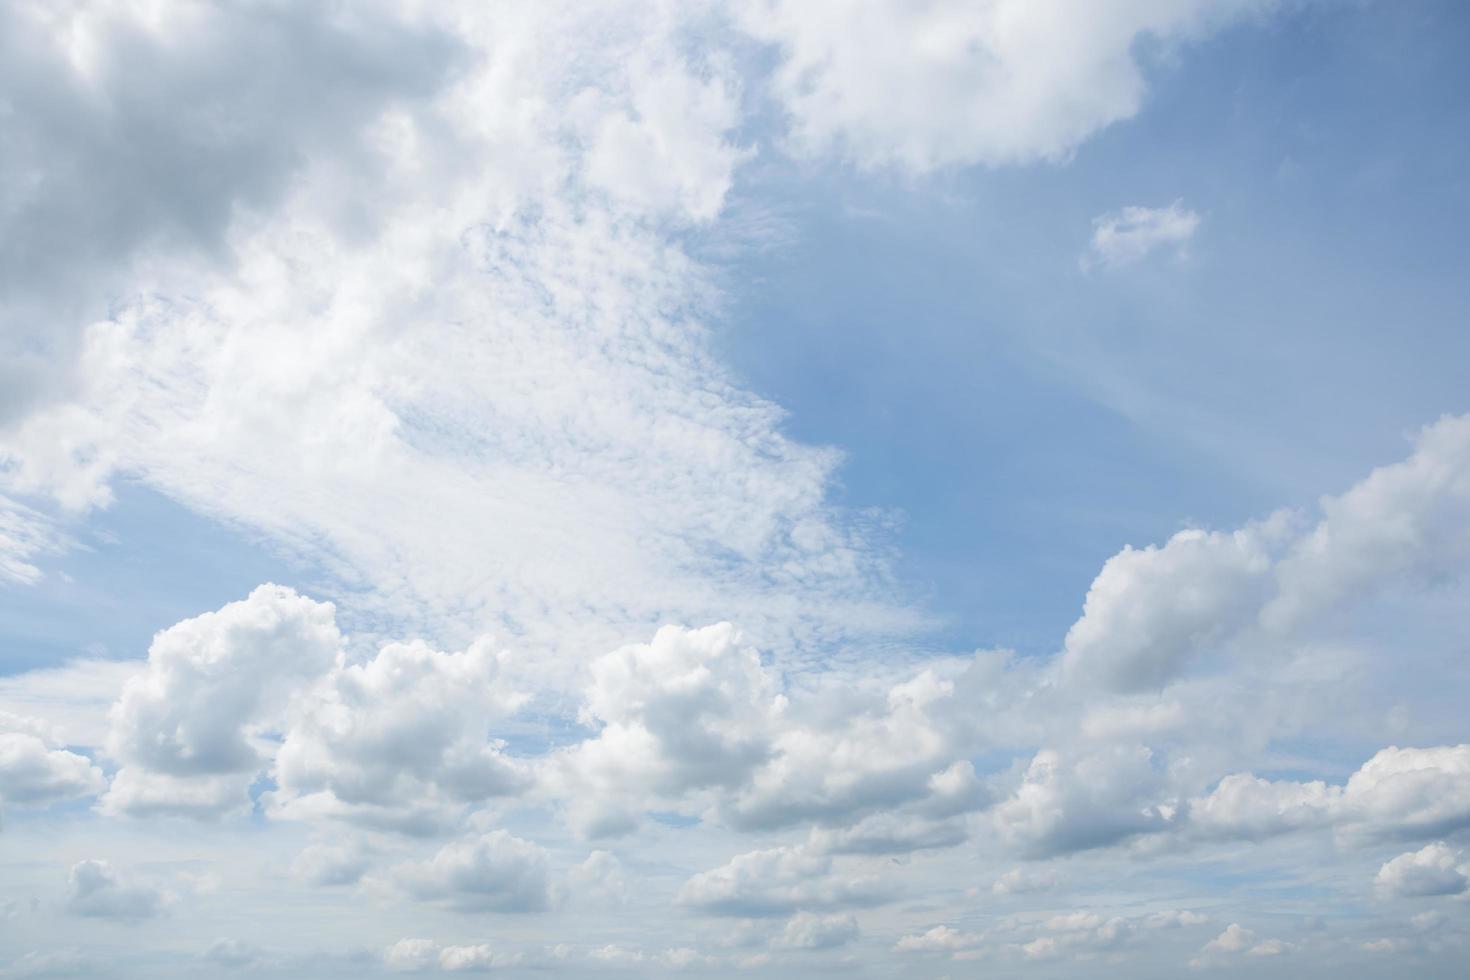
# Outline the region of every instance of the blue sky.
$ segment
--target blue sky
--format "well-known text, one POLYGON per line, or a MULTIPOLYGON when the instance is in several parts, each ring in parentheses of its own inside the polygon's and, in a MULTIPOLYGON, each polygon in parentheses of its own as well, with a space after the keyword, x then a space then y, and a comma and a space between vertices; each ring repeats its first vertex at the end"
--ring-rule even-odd
POLYGON ((1457 976, 1470 942, 1470 753, 1465 575, 1470 566, 1469 278, 1469 13, 1453 2, 960 2, 398 5, 340 9, 250 4, 0 6, 0 97, 15 134, 0 154, 0 976, 667 975, 718 976, 1457 976))

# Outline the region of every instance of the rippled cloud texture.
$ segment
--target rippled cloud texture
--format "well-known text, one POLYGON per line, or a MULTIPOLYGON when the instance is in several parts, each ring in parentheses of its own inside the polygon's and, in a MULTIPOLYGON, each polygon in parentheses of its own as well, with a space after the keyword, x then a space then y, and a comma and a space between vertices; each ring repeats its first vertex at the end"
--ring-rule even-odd
MULTIPOLYGON (((845 486, 844 467, 865 450, 811 438, 731 361, 728 334, 746 257, 791 249, 805 214, 775 191, 786 181, 871 182, 941 201, 962 180, 1041 172, 1062 186, 1079 153, 1139 119, 1186 62, 1223 38, 1241 46, 1322 9, 1249 0, 1067 2, 431 3, 14 3, 0 4, 0 581, 18 611, 50 589, 87 590, 99 644, 32 657, 39 613, 0 618, 0 976, 341 976, 483 972, 513 976, 1305 976, 1453 976, 1470 952, 1470 738, 1465 575, 1470 569, 1470 414, 1421 417, 1397 450, 1306 498, 1190 522, 1098 557, 1071 615, 1034 649, 955 631, 907 557, 906 512, 845 486), (222 569, 258 552, 284 571, 125 646, 107 637, 107 586, 80 571, 89 555, 162 596, 181 576, 131 558, 145 539, 176 540, 185 524, 98 530, 140 493, 223 530, 237 549, 190 560, 222 569)), ((1203 262, 1229 198, 1200 207, 1163 185, 1150 199, 1088 197, 1054 272, 1103 289, 1119 277, 1182 278, 1203 262)), ((965 560, 1004 568, 1003 545, 965 560)))

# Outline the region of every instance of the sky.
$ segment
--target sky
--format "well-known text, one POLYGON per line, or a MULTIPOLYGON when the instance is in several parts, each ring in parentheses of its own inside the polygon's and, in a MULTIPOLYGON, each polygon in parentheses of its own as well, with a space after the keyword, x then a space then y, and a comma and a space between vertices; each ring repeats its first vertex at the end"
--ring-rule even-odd
POLYGON ((1470 345, 1469 10, 1449 0, 818 0, 357 3, 3 0, 0 15, 0 977, 802 977, 1461 978, 1470 955, 1470 345))

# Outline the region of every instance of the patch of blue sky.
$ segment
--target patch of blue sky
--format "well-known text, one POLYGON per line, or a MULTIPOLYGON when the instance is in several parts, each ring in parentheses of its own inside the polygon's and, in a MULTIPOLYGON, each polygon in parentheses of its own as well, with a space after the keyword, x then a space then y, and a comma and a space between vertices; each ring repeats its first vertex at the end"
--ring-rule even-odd
POLYGON ((1186 524, 1229 528, 1283 506, 1305 508, 1406 452, 1408 434, 1444 413, 1463 410, 1470 338, 1460 314, 1470 299, 1470 243, 1461 224, 1470 167, 1470 69, 1462 58, 1470 11, 1451 3, 1355 5, 1303 4, 1266 23, 1247 23, 1190 48, 1187 57, 1153 61, 1151 95, 1142 113, 1086 142, 1065 164, 947 173, 916 183, 879 174, 807 172, 770 161, 750 164, 742 199, 775 201, 777 244, 738 253, 725 275, 736 291, 721 336, 725 356, 751 385, 789 410, 794 435, 845 450, 840 492, 845 503, 902 511, 901 571, 950 622, 935 644, 953 647, 1003 645, 1039 655, 1056 649, 1099 565, 1124 544, 1158 543, 1186 524), (1203 218, 1183 253, 1167 247, 1125 267, 1082 269, 1094 217, 1130 205, 1164 207, 1177 200, 1203 218))

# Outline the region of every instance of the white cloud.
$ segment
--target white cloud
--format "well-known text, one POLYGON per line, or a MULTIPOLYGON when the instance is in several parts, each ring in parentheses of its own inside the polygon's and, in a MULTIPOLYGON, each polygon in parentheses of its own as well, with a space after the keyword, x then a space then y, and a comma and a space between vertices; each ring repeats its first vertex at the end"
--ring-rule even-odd
POLYGON ((1157 797, 1164 786, 1161 772, 1155 768, 1153 754, 1144 746, 1133 746, 1073 755, 1042 749, 1031 759, 1019 788, 991 811, 996 832, 1027 854, 1039 857, 1112 845, 1134 836, 1167 829, 1174 814, 1168 807, 1140 805, 1138 801, 1157 797))
POLYGON ((1271 565, 1265 539, 1270 531, 1249 528, 1231 533, 1188 530, 1177 533, 1163 547, 1127 548, 1107 561, 1089 588, 1082 617, 1069 629, 1062 658, 1062 670, 1077 682, 1098 683, 1115 690, 1129 691, 1161 686, 1175 675, 1200 648, 1247 622, 1265 599, 1271 565))
POLYGON ((889 896, 890 890, 872 875, 841 873, 829 857, 812 854, 799 847, 780 847, 740 854, 721 867, 696 874, 684 883, 677 896, 680 903, 709 914, 748 917, 789 915, 799 910, 823 910, 879 904, 889 896))
POLYGON ((779 940, 781 946, 798 949, 826 949, 845 945, 856 939, 859 933, 859 927, 855 917, 850 914, 820 915, 808 912, 799 912, 786 923, 779 940))
POLYGON ((1182 201, 1176 201, 1166 207, 1130 206, 1095 218, 1088 253, 1080 260, 1084 270, 1097 265, 1116 268, 1134 263, 1161 249, 1170 249, 1177 255, 1184 255, 1202 220, 1199 214, 1184 207, 1182 201))
POLYGON ((124 763, 103 806, 113 812, 166 812, 171 808, 193 815, 212 815, 237 806, 267 757, 255 740, 266 731, 281 724, 289 701, 304 685, 330 670, 343 644, 330 603, 317 603, 280 586, 266 585, 243 600, 181 622, 157 635, 150 647, 147 669, 129 680, 111 714, 112 727, 107 746, 110 755, 124 763))
POLYGON ((1434 842, 1417 851, 1405 853, 1384 863, 1375 877, 1375 885, 1385 896, 1416 897, 1463 894, 1470 885, 1467 875, 1470 865, 1462 861, 1460 854, 1442 842, 1434 842))
POLYGON ((655 798, 678 800, 692 790, 740 785, 771 753, 772 726, 783 705, 774 677, 765 670, 756 651, 744 645, 732 625, 723 624, 698 630, 663 627, 649 644, 629 645, 597 659, 590 667, 592 679, 582 711, 584 723, 601 725, 598 735, 581 743, 565 757, 563 778, 572 784, 573 819, 593 836, 632 828, 640 808, 655 798))
POLYGON ((502 830, 447 843, 430 860, 400 864, 393 869, 392 881, 406 893, 419 900, 440 902, 456 910, 525 913, 543 911, 551 905, 552 897, 548 857, 543 847, 502 830))
POLYGON ((127 920, 139 920, 153 917, 164 911, 166 896, 162 891, 148 884, 131 880, 117 873, 107 861, 86 860, 74 864, 69 872, 65 909, 72 914, 87 917, 127 920))
POLYGON ((1189 802, 1191 824, 1207 834, 1259 838, 1298 829, 1330 825, 1347 834, 1379 838, 1421 838, 1437 836, 1470 826, 1470 745, 1423 748, 1388 747, 1375 754, 1340 787, 1322 782, 1268 781, 1245 774, 1228 775, 1208 796, 1189 802))
POLYGON ((276 815, 329 814, 378 826, 412 826, 421 821, 436 822, 432 812, 441 806, 449 809, 522 790, 530 779, 491 736, 492 725, 512 713, 525 699, 508 689, 503 677, 506 653, 481 640, 462 653, 442 653, 421 643, 389 644, 364 664, 341 664, 309 693, 296 700, 272 770, 279 789, 269 799, 276 815))
POLYGON ((57 746, 53 734, 34 722, 0 711, 0 806, 39 806, 94 795, 103 789, 106 784, 102 770, 84 756, 57 746))
POLYGON ((1102 6, 1045 0, 989 0, 980 4, 953 0, 811 3, 798 0, 757 0, 742 7, 741 23, 753 36, 780 47, 782 61, 775 78, 775 93, 791 117, 791 143, 802 154, 835 152, 866 168, 891 167, 919 173, 944 167, 977 164, 999 165, 1065 159, 1082 141, 1104 127, 1135 115, 1148 88, 1136 55, 1143 40, 1171 44, 1204 35, 1248 11, 1267 6, 1254 0, 1193 0, 1165 5, 1139 0, 1102 6))
POLYGON ((986 939, 985 934, 964 932, 945 925, 938 925, 921 934, 905 935, 898 940, 894 947, 895 951, 912 953, 931 952, 940 952, 951 953, 974 949, 983 945, 986 939))

